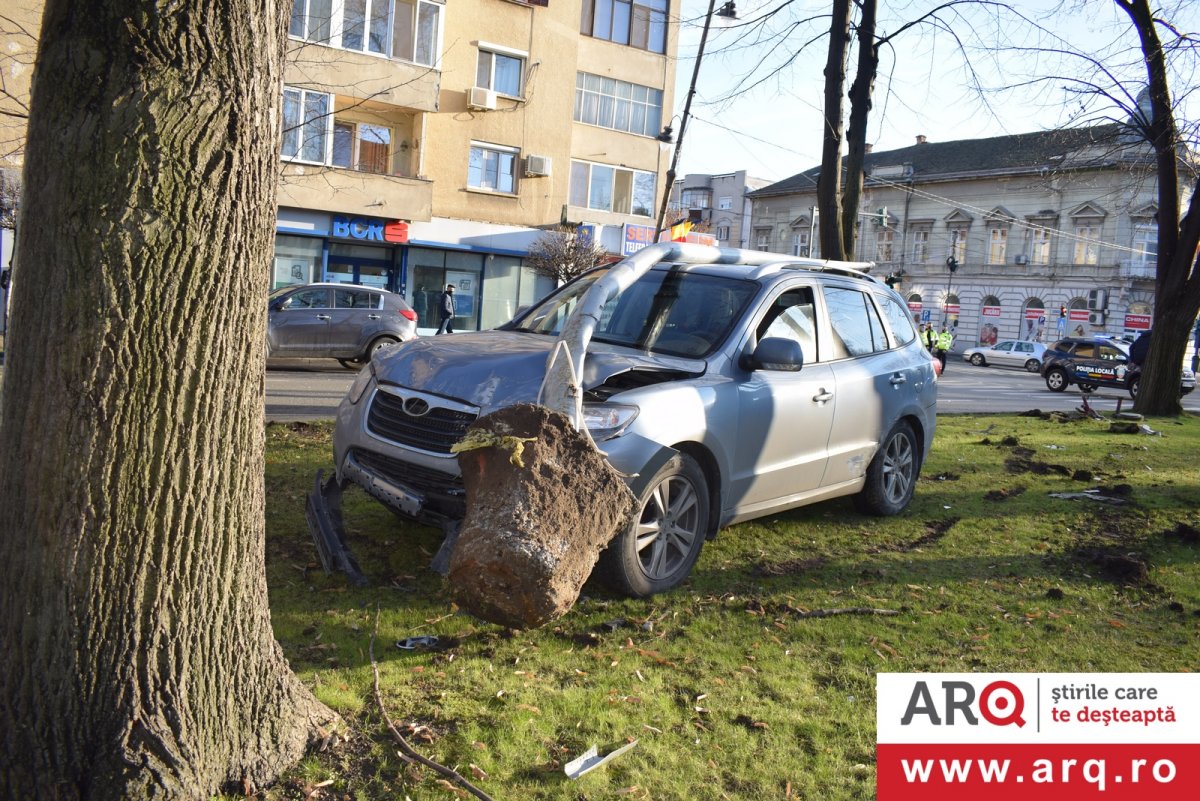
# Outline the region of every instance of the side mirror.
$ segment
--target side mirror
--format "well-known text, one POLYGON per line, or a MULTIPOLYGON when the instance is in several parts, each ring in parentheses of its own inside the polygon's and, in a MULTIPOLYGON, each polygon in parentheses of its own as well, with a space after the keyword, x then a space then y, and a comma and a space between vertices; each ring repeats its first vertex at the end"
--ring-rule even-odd
POLYGON ((799 343, 793 340, 777 337, 768 337, 759 342, 750 358, 748 368, 776 371, 797 372, 803 367, 804 361, 803 351, 799 343))
POLYGON ((272 302, 269 307, 269 310, 273 312, 279 312, 285 307, 286 303, 286 299, 281 299, 272 302))

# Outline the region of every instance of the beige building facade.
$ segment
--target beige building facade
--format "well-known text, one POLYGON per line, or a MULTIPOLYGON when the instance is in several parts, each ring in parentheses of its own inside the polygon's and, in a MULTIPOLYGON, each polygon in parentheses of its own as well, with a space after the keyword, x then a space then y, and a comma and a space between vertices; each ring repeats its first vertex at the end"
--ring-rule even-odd
MULTIPOLYGON (((434 303, 445 283, 457 284, 458 330, 493 327, 552 289, 554 284, 524 267, 524 257, 544 231, 564 223, 579 226, 614 254, 629 253, 651 241, 669 155, 655 139, 673 110, 678 0, 555 0, 295 0, 290 22, 282 104, 284 116, 273 287, 315 281, 350 282, 384 287, 403 294, 420 314, 419 328, 431 334, 437 325, 434 303)), ((28 97, 41 5, 17 0, 21 6, 2 32, 5 87, 18 105, 28 97)), ((0 114, 5 186, 11 186, 20 174, 25 126, 18 116, 0 114)), ((12 232, 5 230, 0 245, 11 248, 12 232)))
POLYGON ((423 0, 368 0, 365 9, 331 0, 296 0, 285 94, 284 174, 281 185, 275 286, 300 280, 336 280, 383 286, 403 294, 418 312, 420 331, 431 332, 437 325, 436 300, 447 282, 457 285, 457 331, 494 327, 554 287, 525 266, 523 258, 545 230, 565 223, 587 225, 588 234, 617 254, 627 240, 647 240, 667 164, 655 138, 671 108, 676 36, 666 0, 639 0, 631 5, 604 0, 544 3, 509 0, 464 0, 452 4, 423 0), (314 136, 290 134, 311 125, 314 136))
MULTIPOLYGON (((1066 334, 1136 334, 1150 327, 1153 308, 1157 229, 1156 180, 1151 152, 1115 125, 939 143, 920 138, 911 148, 869 153, 856 259, 876 262, 878 274, 893 275, 915 318, 956 331, 956 350, 1002 339, 1053 341, 1066 334)), ((814 216, 818 167, 752 193, 752 247, 783 253, 820 256, 814 216)))

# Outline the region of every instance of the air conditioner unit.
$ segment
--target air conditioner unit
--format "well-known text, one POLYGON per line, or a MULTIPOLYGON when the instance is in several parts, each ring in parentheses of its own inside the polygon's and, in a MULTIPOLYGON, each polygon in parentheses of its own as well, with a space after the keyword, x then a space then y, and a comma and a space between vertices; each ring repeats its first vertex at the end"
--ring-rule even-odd
POLYGON ((495 110, 497 107, 497 98, 496 93, 492 90, 479 87, 472 87, 467 90, 467 105, 469 109, 482 110, 495 110))
POLYGON ((1093 326, 1103 326, 1105 322, 1105 312, 1103 311, 1091 310, 1093 311, 1089 311, 1088 318, 1089 324, 1093 326))
POLYGON ((525 157, 524 177, 547 177, 551 175, 551 159, 549 156, 537 155, 529 155, 525 157))
POLYGON ((1105 290, 1099 289, 1089 291, 1088 296, 1087 307, 1089 311, 1103 311, 1106 307, 1107 303, 1107 294, 1105 290))
POLYGON ((1016 255, 1013 262, 1017 265, 1026 265, 1028 262, 1028 257, 1024 255, 1016 255))

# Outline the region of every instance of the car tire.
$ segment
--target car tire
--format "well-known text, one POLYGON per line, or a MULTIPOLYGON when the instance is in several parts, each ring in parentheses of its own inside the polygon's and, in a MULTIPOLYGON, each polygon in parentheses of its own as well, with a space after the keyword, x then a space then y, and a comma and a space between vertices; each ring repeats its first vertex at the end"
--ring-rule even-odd
POLYGON ((1059 368, 1055 368, 1048 371, 1045 376, 1045 382, 1048 389, 1055 392, 1064 392, 1069 385, 1069 381, 1065 371, 1059 368))
POLYGON ((636 520, 614 538, 600 556, 600 575, 613 589, 632 597, 645 597, 674 588, 689 575, 710 532, 710 498, 708 484, 703 471, 692 457, 681 452, 673 457, 655 474, 639 497, 639 512, 636 520))
POLYGON ((1134 379, 1129 383, 1128 390, 1130 397, 1136 401, 1140 383, 1140 377, 1134 379))
POLYGON ((970 363, 976 366, 985 366, 986 361, 982 354, 977 353, 970 356, 970 363))
POLYGON ((363 361, 364 363, 369 362, 375 353, 384 348, 399 343, 396 338, 388 336, 381 336, 371 342, 366 351, 363 361))
POLYGON ((1027 372, 1034 373, 1040 372, 1041 366, 1041 362, 1036 359, 1028 359, 1024 365, 1027 372))
POLYGON ((889 516, 897 514, 907 507, 913 495, 920 467, 920 455, 916 437, 911 425, 905 421, 899 421, 886 436, 867 469, 865 486, 854 498, 855 507, 862 513, 877 516, 889 516))
POLYGON ((338 358, 337 360, 342 367, 346 369, 352 369, 356 370, 362 367, 362 361, 355 359, 346 359, 338 358))

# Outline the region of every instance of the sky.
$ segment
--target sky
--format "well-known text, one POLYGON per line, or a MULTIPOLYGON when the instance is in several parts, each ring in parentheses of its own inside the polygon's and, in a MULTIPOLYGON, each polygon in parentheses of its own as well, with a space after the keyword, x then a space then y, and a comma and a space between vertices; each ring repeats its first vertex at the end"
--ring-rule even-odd
MULTIPOLYGON (((1009 0, 1012 11, 981 2, 943 13, 944 25, 914 27, 897 35, 893 47, 882 52, 867 140, 879 151, 908 147, 922 134, 931 141, 952 141, 1050 129, 1095 118, 1100 106, 1068 88, 1077 84, 1067 78, 1103 76, 1097 66, 1075 56, 1066 59, 1057 52, 1069 48, 1121 73, 1145 79, 1145 67, 1127 57, 1137 39, 1124 13, 1108 0, 1009 0)), ((778 181, 819 164, 829 0, 737 0, 738 21, 728 24, 714 16, 681 151, 678 174, 746 171, 752 177, 778 181), (767 11, 783 7, 769 22, 759 23, 767 11), (794 23, 789 36, 777 35, 785 23, 794 23), (794 22, 824 14, 810 24, 794 22), (798 45, 812 42, 797 54, 798 45)), ((693 69, 708 0, 683 0, 674 127, 677 132, 693 69)), ((929 0, 881 0, 879 33, 887 35, 940 3, 929 0)), ((1200 31, 1200 3, 1195 0, 1160 0, 1180 31, 1200 31)), ((1185 94, 1200 82, 1194 75, 1175 75, 1172 88, 1190 120, 1200 105, 1185 94)))

